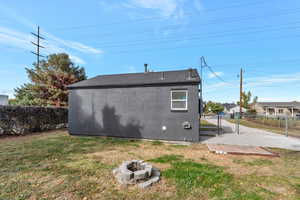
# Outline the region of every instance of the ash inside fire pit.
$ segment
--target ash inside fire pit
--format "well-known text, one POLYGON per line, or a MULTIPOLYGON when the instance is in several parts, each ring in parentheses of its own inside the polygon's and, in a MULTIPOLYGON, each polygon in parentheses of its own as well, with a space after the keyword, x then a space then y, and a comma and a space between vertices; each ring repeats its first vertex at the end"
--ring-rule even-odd
POLYGON ((160 171, 152 166, 152 165, 145 162, 141 160, 134 160, 130 161, 126 161, 122 163, 119 167, 113 170, 113 173, 117 179, 120 184, 124 185, 133 184, 137 184, 141 188, 145 188, 153 184, 154 183, 159 181, 160 177, 160 171))
POLYGON ((131 163, 127 166, 128 170, 132 171, 133 172, 141 170, 144 170, 145 168, 145 166, 140 166, 142 165, 138 162, 133 162, 131 163))

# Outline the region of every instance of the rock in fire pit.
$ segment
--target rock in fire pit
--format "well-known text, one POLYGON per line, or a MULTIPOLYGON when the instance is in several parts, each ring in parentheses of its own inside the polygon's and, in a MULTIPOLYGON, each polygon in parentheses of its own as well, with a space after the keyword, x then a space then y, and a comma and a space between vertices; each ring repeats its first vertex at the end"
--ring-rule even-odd
POLYGON ((141 160, 133 160, 131 161, 125 161, 117 168, 113 170, 113 173, 117 179, 119 183, 123 185, 134 184, 138 184, 138 187, 143 188, 149 187, 150 186, 154 183, 159 181, 160 179, 160 172, 156 167, 155 169, 152 165, 145 162, 141 160))

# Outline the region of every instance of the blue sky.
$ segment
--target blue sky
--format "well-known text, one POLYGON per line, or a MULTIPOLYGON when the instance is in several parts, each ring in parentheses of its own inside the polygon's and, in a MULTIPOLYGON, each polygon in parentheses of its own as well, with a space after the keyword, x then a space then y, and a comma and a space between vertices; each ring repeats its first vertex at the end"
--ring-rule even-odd
POLYGON ((191 67, 199 69, 200 57, 205 56, 208 65, 224 80, 217 79, 206 67, 203 74, 204 86, 204 99, 222 102, 234 102, 238 100, 239 90, 239 80, 237 75, 242 66, 245 72, 245 90, 250 90, 253 94, 258 96, 260 101, 287 101, 300 100, 300 0, 246 0, 242 1, 234 0, 223 1, 219 0, 212 1, 208 0, 118 0, 60 1, 56 0, 48 1, 28 0, 24 1, 10 0, 0 0, 0 94, 8 94, 13 97, 13 89, 28 81, 25 71, 25 67, 29 67, 37 59, 29 52, 35 49, 29 41, 33 39, 29 33, 36 30, 38 24, 41 28, 41 33, 46 40, 41 44, 46 47, 41 53, 45 55, 52 53, 67 52, 76 64, 85 67, 88 77, 104 74, 142 72, 144 63, 148 63, 153 71, 183 69, 191 67))

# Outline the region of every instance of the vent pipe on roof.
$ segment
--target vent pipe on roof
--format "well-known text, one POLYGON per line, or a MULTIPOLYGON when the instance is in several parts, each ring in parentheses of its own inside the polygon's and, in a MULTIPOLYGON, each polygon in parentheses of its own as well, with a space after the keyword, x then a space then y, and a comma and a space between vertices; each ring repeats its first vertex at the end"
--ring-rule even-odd
POLYGON ((145 71, 143 72, 147 73, 148 71, 148 64, 145 63, 144 65, 145 71))
POLYGON ((192 79, 192 70, 193 69, 189 68, 188 73, 188 80, 192 79))
POLYGON ((161 80, 164 80, 165 79, 165 75, 164 72, 161 72, 161 80))

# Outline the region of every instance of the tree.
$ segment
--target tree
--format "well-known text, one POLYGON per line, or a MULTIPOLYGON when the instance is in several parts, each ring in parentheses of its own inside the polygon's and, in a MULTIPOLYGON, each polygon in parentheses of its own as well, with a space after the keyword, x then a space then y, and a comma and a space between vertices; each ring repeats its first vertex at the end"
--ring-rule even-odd
MULTIPOLYGON (((247 92, 243 92, 242 95, 242 107, 248 109, 250 108, 250 104, 252 96, 251 92, 249 91, 247 92)), ((256 95, 253 99, 252 104, 253 104, 257 103, 258 99, 258 98, 256 95)), ((238 105, 240 105, 240 102, 237 102, 238 105)))
POLYGON ((255 96, 253 99, 252 103, 253 105, 257 103, 258 101, 258 96, 255 96))
POLYGON ((222 104, 213 102, 211 101, 210 101, 205 105, 205 109, 204 107, 206 113, 212 113, 210 112, 215 113, 216 113, 216 114, 224 111, 224 108, 222 104))
POLYGON ((252 95, 250 91, 246 92, 248 93, 244 92, 242 94, 242 107, 246 108, 247 110, 249 108, 249 104, 251 100, 252 95))
POLYGON ((16 98, 14 103, 20 105, 45 106, 68 106, 68 94, 67 85, 86 79, 85 71, 84 68, 75 65, 70 59, 68 55, 64 53, 59 54, 53 54, 48 56, 46 60, 42 60, 38 66, 34 62, 34 67, 30 69, 26 67, 26 71, 31 82, 23 85, 20 87, 15 89, 15 94, 16 98))

